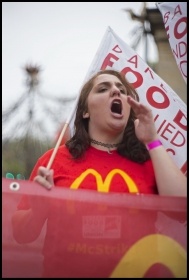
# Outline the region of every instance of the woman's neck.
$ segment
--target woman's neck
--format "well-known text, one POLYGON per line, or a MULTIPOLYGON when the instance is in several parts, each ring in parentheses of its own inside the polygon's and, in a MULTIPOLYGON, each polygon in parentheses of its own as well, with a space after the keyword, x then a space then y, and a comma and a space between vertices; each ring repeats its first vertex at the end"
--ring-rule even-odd
POLYGON ((109 141, 105 142, 99 141, 96 139, 90 138, 91 142, 91 146, 92 146, 100 150, 107 151, 109 153, 111 153, 112 150, 116 150, 120 142, 118 142, 112 143, 112 141, 110 142, 111 141, 107 142, 109 141))

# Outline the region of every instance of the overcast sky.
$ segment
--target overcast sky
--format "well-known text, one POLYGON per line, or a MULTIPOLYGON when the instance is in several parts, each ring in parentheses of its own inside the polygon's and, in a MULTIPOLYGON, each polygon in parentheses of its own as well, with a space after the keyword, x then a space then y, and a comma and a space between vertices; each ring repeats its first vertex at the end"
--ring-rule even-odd
MULTIPOLYGON (((78 2, 18 2, 2 2, 2 95, 3 111, 12 105, 26 90, 26 74, 23 68, 26 64, 40 65, 42 69, 40 77, 42 91, 54 96, 76 96, 95 55, 108 26, 110 26, 117 34, 122 39, 129 45, 131 45, 132 39, 131 33, 134 28, 139 25, 139 22, 131 20, 130 15, 121 9, 131 8, 136 14, 140 14, 145 2, 78 2)), ((155 50, 152 43, 150 53, 152 61, 157 59, 155 50)), ((156 8, 155 2, 146 2, 148 8, 156 8)), ((137 52, 144 57, 144 52, 140 45, 137 52)))

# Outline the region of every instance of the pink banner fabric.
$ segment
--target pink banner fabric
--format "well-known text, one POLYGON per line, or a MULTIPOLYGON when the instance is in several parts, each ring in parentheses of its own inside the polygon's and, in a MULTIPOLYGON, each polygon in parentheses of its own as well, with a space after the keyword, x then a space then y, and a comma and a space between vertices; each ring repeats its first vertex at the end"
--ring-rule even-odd
POLYGON ((186 251, 187 241, 186 218, 187 200, 182 197, 168 197, 164 196, 109 193, 100 193, 90 190, 74 190, 57 187, 48 191, 36 183, 29 181, 16 180, 2 178, 2 207, 2 278, 133 278, 186 278, 187 272, 186 251), (34 211, 38 211, 38 220, 46 212, 48 217, 40 229, 37 221, 32 224, 20 224, 16 233, 14 219, 18 204, 24 195, 30 200, 34 211), (33 241, 28 241, 31 236, 38 231, 33 241))

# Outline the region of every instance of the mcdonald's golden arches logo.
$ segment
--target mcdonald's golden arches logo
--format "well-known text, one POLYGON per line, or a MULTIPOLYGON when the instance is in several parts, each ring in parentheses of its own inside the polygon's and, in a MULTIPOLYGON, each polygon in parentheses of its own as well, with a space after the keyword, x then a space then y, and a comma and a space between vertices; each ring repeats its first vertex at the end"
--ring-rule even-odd
POLYGON ((109 278, 143 278, 145 274, 152 265, 156 263, 160 263, 166 266, 172 273, 175 278, 187 278, 187 259, 186 250, 176 241, 170 237, 162 234, 152 234, 144 237, 140 239, 135 243, 131 247, 125 254, 119 262, 111 274, 109 278))
POLYGON ((79 177, 74 180, 70 187, 72 189, 78 189, 80 185, 87 176, 91 174, 92 175, 96 178, 97 190, 97 191, 102 192, 109 192, 109 187, 110 189, 111 182, 114 176, 118 174, 119 175, 122 177, 128 187, 130 193, 137 193, 138 191, 138 189, 135 183, 129 175, 122 170, 118 169, 114 169, 109 172, 104 181, 103 182, 102 177, 96 170, 92 169, 88 169, 82 173, 81 174, 79 177))

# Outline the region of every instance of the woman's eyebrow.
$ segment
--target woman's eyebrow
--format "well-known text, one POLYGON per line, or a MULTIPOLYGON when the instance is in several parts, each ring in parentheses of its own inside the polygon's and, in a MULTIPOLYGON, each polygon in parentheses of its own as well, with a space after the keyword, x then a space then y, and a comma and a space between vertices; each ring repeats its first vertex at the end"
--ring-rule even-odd
POLYGON ((99 83, 95 86, 101 86, 102 85, 109 86, 110 84, 110 82, 103 82, 99 83))
MULTIPOLYGON (((106 82, 102 82, 96 85, 96 86, 100 86, 103 85, 107 86, 111 85, 111 82, 107 82, 109 81, 106 82)), ((121 86, 126 87, 120 82, 116 82, 115 85, 119 87, 121 86)))

